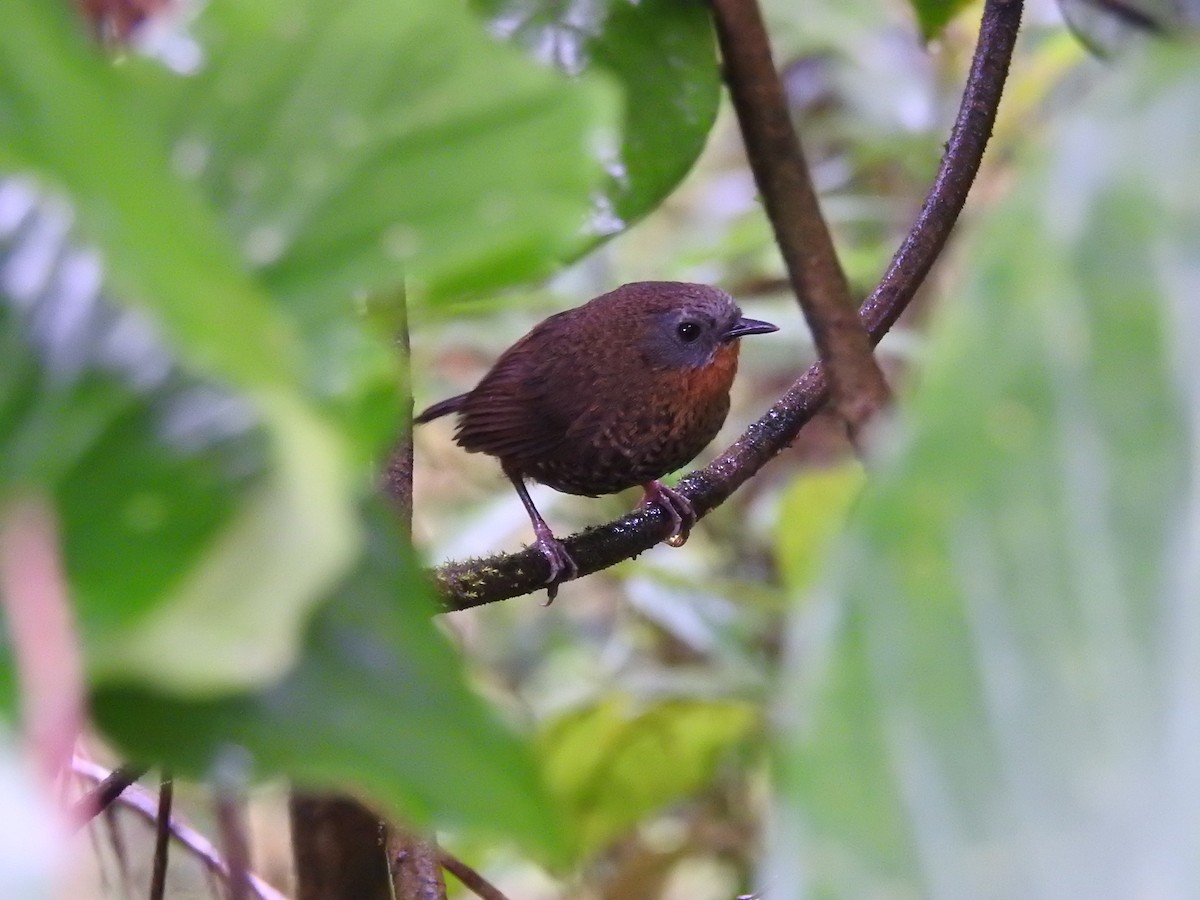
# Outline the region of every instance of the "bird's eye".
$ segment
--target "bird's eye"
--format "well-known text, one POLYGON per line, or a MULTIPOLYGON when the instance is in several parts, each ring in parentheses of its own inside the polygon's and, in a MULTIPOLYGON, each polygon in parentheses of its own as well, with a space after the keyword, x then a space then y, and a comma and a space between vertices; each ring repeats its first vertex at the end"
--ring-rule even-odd
POLYGON ((697 340, 701 333, 701 327, 694 322, 687 321, 678 325, 677 329, 677 333, 680 339, 687 343, 691 343, 697 340))

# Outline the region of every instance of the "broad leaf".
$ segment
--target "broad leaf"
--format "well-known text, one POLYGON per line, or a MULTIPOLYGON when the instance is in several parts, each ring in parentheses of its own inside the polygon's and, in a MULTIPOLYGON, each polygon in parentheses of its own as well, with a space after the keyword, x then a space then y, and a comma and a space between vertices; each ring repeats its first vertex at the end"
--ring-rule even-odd
MULTIPOLYGON (((34 174, 43 186, 66 192, 69 207, 40 228, 50 238, 61 235, 74 219, 84 241, 102 250, 107 286, 126 304, 150 310, 169 343, 179 347, 204 371, 244 386, 285 384, 297 378, 300 361, 295 331, 271 306, 266 295, 245 277, 233 248, 212 213, 193 192, 171 175, 163 141, 139 103, 122 87, 113 69, 83 40, 67 6, 0 0, 0 175, 34 174)), ((9 229, 19 227, 21 218, 8 219, 9 229)))
POLYGON ((334 590, 310 627, 298 666, 282 682, 258 693, 191 701, 154 691, 138 683, 101 688, 93 700, 97 721, 131 758, 160 761, 185 776, 205 777, 229 746, 239 745, 250 752, 258 774, 288 774, 303 784, 351 790, 406 821, 460 826, 522 842, 555 859, 562 851, 562 841, 531 760, 514 736, 500 726, 462 683, 457 659, 432 622, 433 603, 426 589, 413 587, 398 596, 397 584, 419 584, 414 564, 384 509, 372 514, 368 552, 355 571, 334 590))
POLYGON ((836 467, 803 473, 785 491, 780 504, 776 548, 778 563, 784 584, 794 592, 807 591, 824 571, 832 545, 845 526, 847 516, 861 493, 865 480, 862 467, 855 462, 836 467))
POLYGON ((356 529, 344 494, 341 452, 336 439, 294 396, 282 390, 239 392, 218 381, 200 377, 167 343, 148 315, 119 306, 105 289, 101 256, 74 241, 69 222, 70 206, 25 179, 0 179, 0 464, 0 498, 31 489, 53 496, 61 522, 64 556, 93 674, 139 672, 154 680, 192 687, 250 683, 278 675, 291 659, 303 621, 333 577, 352 559, 356 529), (230 635, 256 648, 249 659, 230 635))
POLYGON ((350 313, 350 297, 396 286, 403 276, 413 297, 442 296, 466 289, 490 288, 544 273, 578 242, 602 168, 594 151, 614 113, 611 92, 594 76, 573 84, 556 73, 529 64, 518 51, 489 38, 481 24, 459 5, 421 0, 304 0, 265 0, 251 4, 212 3, 195 25, 204 58, 198 73, 185 79, 137 67, 144 105, 165 126, 181 173, 192 180, 217 208, 248 263, 315 328, 350 313))
POLYGON ((356 536, 343 443, 299 396, 298 342, 291 327, 244 272, 215 219, 191 191, 171 176, 162 147, 123 91, 110 67, 83 42, 65 8, 0 0, 0 165, 28 173, 0 180, 0 368, 0 496, 30 488, 53 495, 61 520, 66 564, 93 674, 136 672, 160 682, 193 688, 251 684, 277 675, 291 662, 303 623, 330 583, 354 559, 356 536), (220 642, 231 633, 257 648, 251 657, 220 642))
POLYGON ((745 740, 758 718, 752 707, 737 701, 673 699, 639 705, 628 698, 612 697, 569 712, 548 724, 539 740, 548 784, 579 828, 581 854, 595 851, 646 816, 690 795, 708 782, 717 763, 730 748, 745 740))
POLYGON ((559 0, 475 0, 475 6, 487 16, 494 33, 519 43, 542 62, 553 65, 579 79, 596 70, 610 75, 625 94, 625 117, 620 146, 609 147, 608 180, 598 196, 589 231, 593 241, 623 230, 653 209, 687 174, 702 150, 715 119, 720 93, 720 80, 711 25, 705 4, 660 0, 632 3, 627 0, 599 0, 583 3, 564 3, 559 0))

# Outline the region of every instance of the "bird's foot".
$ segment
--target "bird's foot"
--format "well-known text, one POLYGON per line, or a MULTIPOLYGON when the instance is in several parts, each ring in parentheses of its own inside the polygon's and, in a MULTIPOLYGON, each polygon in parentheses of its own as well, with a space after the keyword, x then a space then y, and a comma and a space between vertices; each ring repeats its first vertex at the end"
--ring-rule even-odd
POLYGON ((574 579, 578 574, 578 566, 565 547, 544 524, 540 527, 535 526, 535 546, 548 562, 550 573, 546 580, 548 597, 545 605, 552 603, 557 595, 559 586, 564 582, 574 579))
POLYGON ((655 480, 643 486, 644 494, 638 508, 643 508, 652 503, 657 503, 666 511, 672 523, 672 530, 665 542, 673 547, 679 547, 685 544, 697 519, 693 504, 683 495, 659 481, 655 480))

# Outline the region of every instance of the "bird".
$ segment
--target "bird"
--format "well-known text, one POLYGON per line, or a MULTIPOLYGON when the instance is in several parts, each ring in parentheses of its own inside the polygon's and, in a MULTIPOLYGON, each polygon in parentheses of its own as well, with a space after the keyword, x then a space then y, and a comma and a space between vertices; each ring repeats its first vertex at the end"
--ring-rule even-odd
POLYGON ((663 281, 628 283, 572 309, 549 316, 502 353, 474 389, 429 406, 413 419, 415 425, 457 413, 456 443, 467 451, 494 456, 518 493, 532 524, 536 546, 548 563, 549 603, 561 583, 577 576, 577 564, 537 510, 524 482, 540 482, 564 493, 594 497, 641 485, 644 492, 639 508, 654 502, 662 507, 673 524, 669 542, 680 545, 697 519, 689 500, 659 480, 694 459, 715 436, 727 417, 742 337, 778 331, 773 323, 743 317, 737 303, 725 291, 703 284, 663 281))

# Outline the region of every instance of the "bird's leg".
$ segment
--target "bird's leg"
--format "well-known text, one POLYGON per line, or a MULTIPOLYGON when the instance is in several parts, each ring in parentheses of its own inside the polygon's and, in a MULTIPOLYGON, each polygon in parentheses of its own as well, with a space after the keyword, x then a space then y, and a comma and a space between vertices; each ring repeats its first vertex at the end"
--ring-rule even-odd
POLYGON ((657 503, 666 511, 672 523, 672 530, 666 541, 670 546, 677 547, 682 546, 688 538, 691 528, 695 525, 697 518, 693 505, 686 497, 659 481, 655 480, 643 485, 644 495, 638 507, 643 508, 652 503, 657 503))
POLYGON ((562 582, 574 579, 578 573, 577 565, 564 546, 555 536, 535 506, 520 474, 504 466, 504 471, 515 488, 530 518, 536 538, 535 545, 549 563, 550 575, 546 580, 548 595, 547 605, 555 599, 559 586, 562 582))

